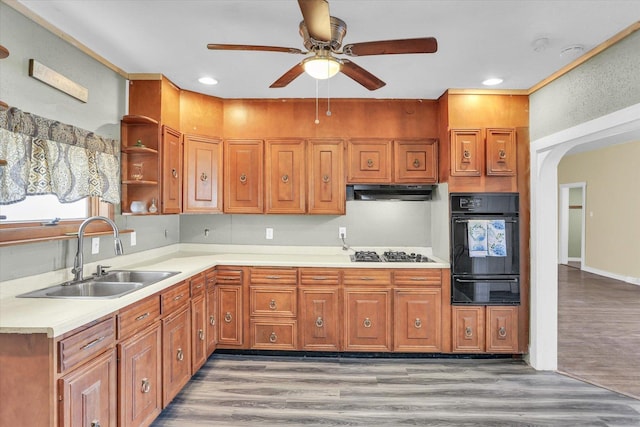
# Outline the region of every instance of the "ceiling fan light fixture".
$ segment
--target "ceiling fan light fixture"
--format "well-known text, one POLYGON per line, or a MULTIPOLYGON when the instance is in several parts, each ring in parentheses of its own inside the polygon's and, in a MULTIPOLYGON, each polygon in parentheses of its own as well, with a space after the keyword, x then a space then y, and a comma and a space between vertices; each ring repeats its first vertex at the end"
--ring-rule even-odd
POLYGON ((331 56, 328 53, 320 51, 315 56, 305 59, 302 64, 305 71, 308 74, 313 78, 322 80, 331 78, 337 74, 341 69, 342 63, 338 59, 331 56))

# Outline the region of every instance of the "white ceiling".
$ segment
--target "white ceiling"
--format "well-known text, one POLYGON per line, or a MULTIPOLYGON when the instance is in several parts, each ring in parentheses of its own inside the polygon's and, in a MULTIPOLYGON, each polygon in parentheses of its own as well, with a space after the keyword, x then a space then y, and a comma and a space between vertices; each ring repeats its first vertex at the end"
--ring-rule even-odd
MULTIPOLYGON (((573 45, 583 45, 586 52, 640 19, 640 0, 330 0, 330 14, 346 21, 348 28, 343 44, 359 42, 432 36, 438 38, 439 48, 436 54, 390 55, 349 58, 387 83, 386 87, 370 92, 342 74, 319 84, 320 96, 355 98, 391 98, 436 99, 448 88, 483 88, 481 82, 488 77, 502 77, 504 81, 497 89, 528 89, 575 59, 573 55, 561 56, 561 49, 573 45), (540 38, 548 38, 548 46, 543 51, 534 51, 533 42, 540 38)), ((271 90, 268 86, 305 57, 286 53, 210 51, 206 47, 207 43, 249 44, 292 47, 304 50, 297 28, 303 17, 295 0, 18 0, 26 7, 128 73, 162 73, 181 88, 225 98, 313 98, 317 91, 312 77, 303 74, 285 88, 271 90), (219 80, 219 85, 208 87, 196 82, 200 76, 210 76, 219 80)))

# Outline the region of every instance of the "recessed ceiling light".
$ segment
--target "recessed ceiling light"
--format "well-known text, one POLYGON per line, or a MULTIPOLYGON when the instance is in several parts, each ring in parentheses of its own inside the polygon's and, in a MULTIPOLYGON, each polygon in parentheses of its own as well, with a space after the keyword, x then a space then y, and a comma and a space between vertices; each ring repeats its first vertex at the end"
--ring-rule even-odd
POLYGON ((219 82, 215 79, 211 77, 202 77, 198 79, 199 82, 206 85, 214 85, 218 83, 219 82))
POLYGON ((497 78, 490 78, 483 81, 482 84, 486 86, 492 86, 497 85, 503 82, 503 79, 497 78))

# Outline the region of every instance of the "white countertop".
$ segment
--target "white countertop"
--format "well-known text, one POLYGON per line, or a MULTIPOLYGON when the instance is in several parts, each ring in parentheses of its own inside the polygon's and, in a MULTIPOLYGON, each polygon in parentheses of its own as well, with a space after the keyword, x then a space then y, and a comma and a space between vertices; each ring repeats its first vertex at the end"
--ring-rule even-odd
POLYGON ((146 297, 156 293, 198 273, 217 265, 315 267, 352 268, 450 268, 448 263, 433 256, 430 248, 353 248, 348 251, 342 251, 341 247, 314 247, 268 246, 189 244, 178 244, 85 264, 85 276, 94 271, 98 264, 109 265, 113 269, 125 269, 179 271, 179 274, 118 298, 93 300, 85 299, 19 298, 15 296, 71 280, 70 268, 8 281, 0 282, 0 333, 45 333, 50 337, 56 337, 101 317, 117 311, 146 297), (356 250, 374 250, 380 253, 390 249, 424 254, 437 261, 433 263, 409 263, 351 262, 349 256, 356 250))

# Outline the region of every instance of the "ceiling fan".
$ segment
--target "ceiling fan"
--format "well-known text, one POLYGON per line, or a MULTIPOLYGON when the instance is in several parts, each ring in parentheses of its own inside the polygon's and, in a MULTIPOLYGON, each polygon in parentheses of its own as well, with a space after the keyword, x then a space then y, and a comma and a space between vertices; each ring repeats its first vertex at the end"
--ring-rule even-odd
POLYGON ((367 42, 348 44, 342 47, 342 41, 346 33, 347 26, 345 22, 338 18, 330 16, 328 0, 297 0, 304 20, 299 24, 299 32, 303 39, 303 44, 307 51, 294 48, 271 46, 223 44, 207 44, 208 49, 215 50, 236 50, 281 52, 306 55, 312 54, 286 72, 269 87, 274 88, 280 88, 286 86, 303 73, 306 72, 316 79, 324 79, 329 78, 341 72, 369 90, 376 90, 387 84, 349 59, 336 57, 335 55, 345 55, 351 57, 392 54, 433 53, 437 51, 437 40, 432 37, 367 42))

